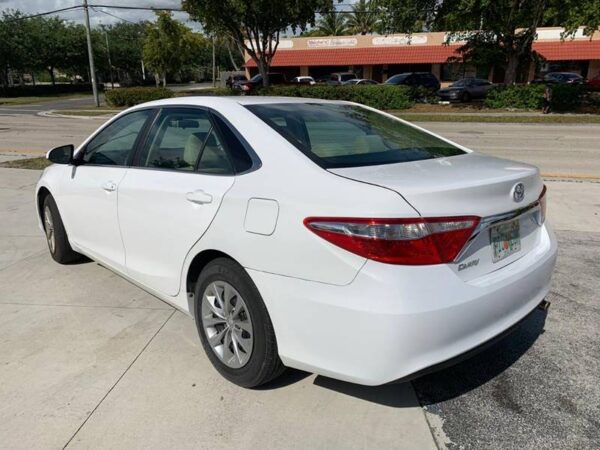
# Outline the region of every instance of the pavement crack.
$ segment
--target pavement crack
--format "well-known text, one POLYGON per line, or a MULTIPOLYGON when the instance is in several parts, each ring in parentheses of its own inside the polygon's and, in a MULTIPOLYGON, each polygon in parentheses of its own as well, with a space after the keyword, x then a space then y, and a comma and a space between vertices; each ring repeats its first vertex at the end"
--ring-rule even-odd
POLYGON ((102 404, 131 368, 145 351, 155 338, 165 326, 175 313, 175 308, 163 323, 148 341, 110 388, 77 429, 61 449, 65 450, 92 416, 102 404))

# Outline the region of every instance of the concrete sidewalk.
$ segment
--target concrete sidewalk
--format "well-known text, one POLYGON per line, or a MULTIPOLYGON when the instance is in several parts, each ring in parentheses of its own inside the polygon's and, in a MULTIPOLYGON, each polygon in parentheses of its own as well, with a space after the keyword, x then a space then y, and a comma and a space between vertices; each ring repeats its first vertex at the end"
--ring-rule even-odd
POLYGON ((279 380, 261 390, 246 390, 226 382, 211 366, 204 354, 191 319, 93 262, 62 267, 51 260, 42 234, 36 225, 33 189, 40 172, 0 168, 0 277, 0 447, 13 449, 100 448, 174 448, 215 449, 224 448, 307 449, 357 448, 436 449, 435 443, 411 385, 405 384, 368 388, 291 370, 279 380))

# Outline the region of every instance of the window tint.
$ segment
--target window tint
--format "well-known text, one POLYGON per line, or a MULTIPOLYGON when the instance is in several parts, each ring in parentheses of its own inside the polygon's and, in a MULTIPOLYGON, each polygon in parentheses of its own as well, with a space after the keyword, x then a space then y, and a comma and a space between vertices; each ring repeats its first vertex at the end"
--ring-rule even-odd
POLYGON ((248 105, 249 109, 315 162, 325 168, 353 167, 414 161, 465 154, 462 150, 438 138, 382 114, 357 106, 334 104, 307 104, 278 104, 248 105))
POLYGON ((236 135, 229 125, 217 115, 213 115, 214 123, 218 128, 228 152, 230 159, 236 173, 240 173, 245 172, 251 169, 253 162, 245 146, 236 135))
POLYGON ((94 165, 127 165, 129 157, 135 145, 136 140, 146 121, 155 111, 149 110, 143 110, 130 113, 116 120, 106 127, 87 144, 83 157, 83 161, 87 164, 94 165))
POLYGON ((202 173, 224 175, 234 174, 226 152, 221 140, 214 128, 209 134, 201 154, 199 163, 198 164, 198 171, 202 173))
POLYGON ((149 137, 139 159, 139 166, 189 171, 193 171, 209 134, 211 130, 211 123, 207 111, 196 109, 183 109, 169 108, 162 110, 150 133, 149 137))
POLYGON ((341 78, 341 81, 345 81, 350 80, 355 78, 355 75, 351 73, 347 74, 342 74, 340 78, 341 78))

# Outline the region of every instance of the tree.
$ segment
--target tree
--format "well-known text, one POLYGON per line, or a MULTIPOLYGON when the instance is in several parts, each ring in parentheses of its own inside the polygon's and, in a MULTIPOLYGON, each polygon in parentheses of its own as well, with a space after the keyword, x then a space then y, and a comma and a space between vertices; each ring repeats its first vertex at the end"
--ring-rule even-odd
POLYGON ((328 11, 320 16, 315 28, 311 30, 310 35, 317 36, 339 36, 347 34, 350 32, 347 21, 345 16, 335 11, 328 11))
MULTIPOLYGON (((143 50, 146 28, 150 25, 146 22, 133 23, 125 22, 121 22, 112 25, 104 26, 99 30, 94 30, 93 40, 100 43, 101 47, 96 59, 106 63, 108 70, 108 50, 110 50, 110 58, 113 70, 118 81, 124 85, 136 83, 142 81, 142 72, 141 67, 143 56, 143 50), (108 49, 106 46, 106 41, 108 41, 108 49)), ((106 70, 104 72, 104 79, 106 79, 108 74, 106 70)))
POLYGON ((146 37, 143 48, 143 53, 144 61, 147 65, 156 75, 156 85, 161 80, 163 86, 166 86, 166 78, 168 72, 176 72, 180 70, 189 55, 192 43, 191 30, 172 18, 172 13, 163 11, 156 13, 157 17, 157 21, 148 25, 146 31, 146 37))
POLYGON ((465 59, 481 59, 494 55, 505 68, 504 84, 512 84, 517 80, 519 68, 524 70, 535 55, 532 49, 537 33, 537 28, 549 22, 566 27, 565 39, 581 25, 586 26, 585 32, 589 35, 600 25, 600 8, 597 0, 379 0, 382 8, 385 25, 388 29, 394 27, 410 32, 415 22, 422 21, 429 29, 450 31, 450 41, 464 41, 465 43, 459 50, 465 59))
POLYGON ((350 32, 354 34, 362 34, 360 35, 371 34, 377 30, 379 22, 379 12, 375 4, 377 2, 370 0, 360 0, 352 5, 352 11, 347 20, 347 25, 350 32))
POLYGON ((333 0, 183 0, 183 7, 194 19, 199 21, 207 32, 217 35, 226 35, 231 37, 239 46, 245 50, 256 64, 263 78, 263 86, 269 86, 268 72, 279 43, 280 33, 289 30, 305 30, 308 24, 314 25, 316 11, 331 10, 333 6, 333 0))

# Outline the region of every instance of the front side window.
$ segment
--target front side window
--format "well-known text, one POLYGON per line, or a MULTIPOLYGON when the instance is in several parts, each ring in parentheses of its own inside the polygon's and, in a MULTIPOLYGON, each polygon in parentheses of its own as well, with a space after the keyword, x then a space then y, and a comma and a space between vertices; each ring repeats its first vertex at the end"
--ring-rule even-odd
POLYGON ((130 156, 134 148, 138 136, 147 120, 153 113, 152 109, 133 112, 121 117, 114 121, 97 134, 86 146, 83 157, 84 164, 93 165, 115 165, 120 166, 127 165, 130 156))
POLYGON ((303 104, 272 104, 250 105, 246 107, 324 169, 399 163, 459 155, 466 153, 455 146, 406 124, 377 112, 353 105, 309 103, 303 104))

